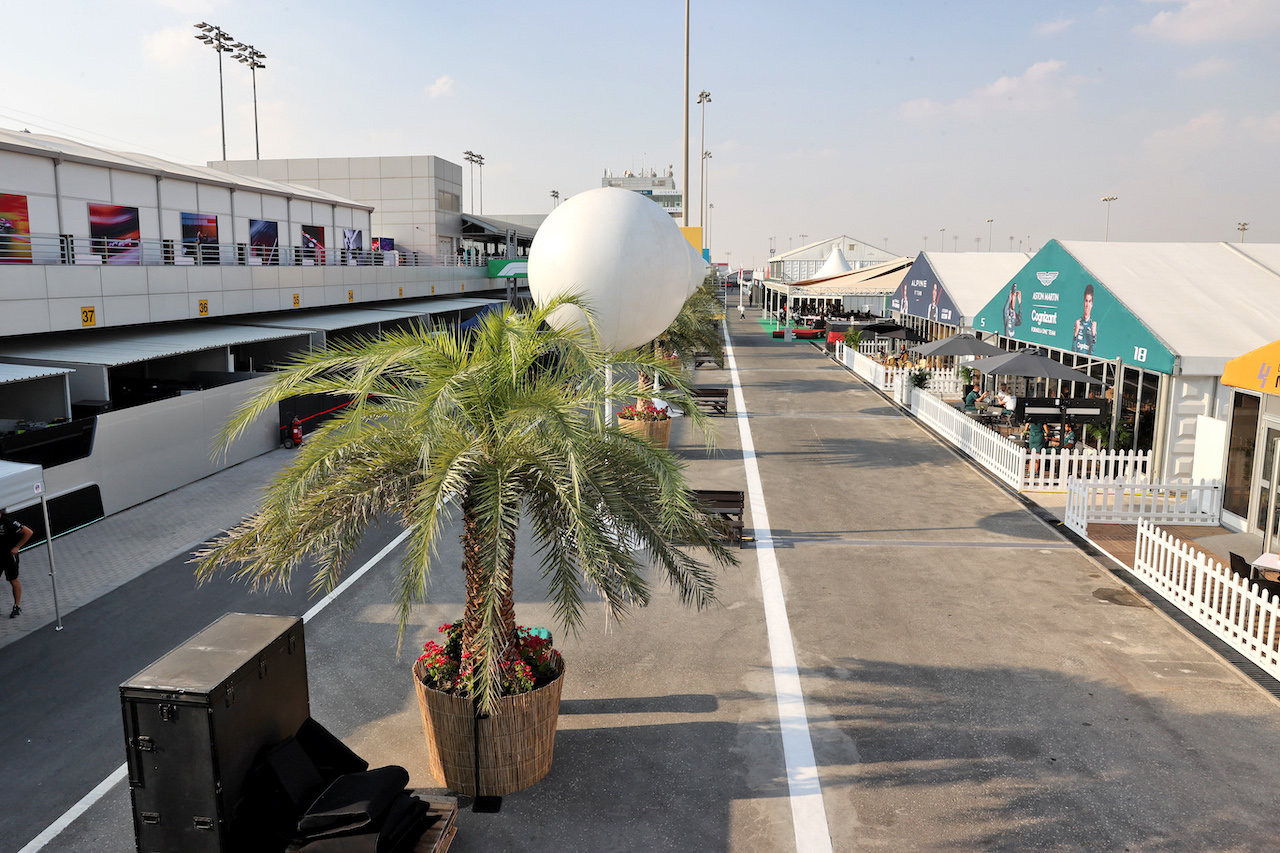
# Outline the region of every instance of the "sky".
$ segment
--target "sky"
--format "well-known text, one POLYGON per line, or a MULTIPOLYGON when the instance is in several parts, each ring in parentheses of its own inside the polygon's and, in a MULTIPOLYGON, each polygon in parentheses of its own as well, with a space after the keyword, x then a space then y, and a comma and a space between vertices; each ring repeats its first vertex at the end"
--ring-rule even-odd
MULTIPOLYGON (((1280 0, 1130 0, 1111 2, 767 2, 691 0, 690 96, 709 90, 705 124, 712 259, 755 268, 793 246, 845 234, 895 252, 1037 249, 1050 239, 1102 240, 1105 229, 1117 241, 1239 241, 1238 222, 1248 222, 1247 242, 1280 242, 1280 0)), ((268 55, 256 81, 263 158, 433 154, 461 164, 465 149, 485 155, 483 207, 488 215, 549 212, 554 189, 564 198, 599 186, 605 169, 674 168, 682 185, 684 4, 675 0, 644 2, 466 3, 195 0, 116 0, 112 3, 0 0, 6 55, 0 126, 72 137, 116 150, 145 152, 190 164, 220 159, 217 56, 194 38, 193 24, 208 21, 268 55)), ((228 60, 224 67, 229 159, 254 157, 253 99, 249 69, 228 60)), ((693 180, 689 225, 699 225, 699 106, 690 103, 690 158, 693 180)), ((480 204, 464 174, 464 210, 480 204)))

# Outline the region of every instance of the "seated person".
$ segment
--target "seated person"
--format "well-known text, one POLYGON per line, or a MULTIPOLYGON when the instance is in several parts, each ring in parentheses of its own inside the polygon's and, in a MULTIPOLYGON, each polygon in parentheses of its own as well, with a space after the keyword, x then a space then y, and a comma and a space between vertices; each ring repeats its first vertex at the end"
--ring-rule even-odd
POLYGON ((986 402, 990 392, 981 392, 979 384, 976 381, 964 398, 964 408, 966 412, 983 410, 990 404, 986 402))
POLYGON ((1077 440, 1074 427, 1071 423, 1067 423, 1063 431, 1060 446, 1067 450, 1072 450, 1076 447, 1077 440))
POLYGON ((1010 412, 1016 411, 1017 399, 1009 390, 1007 384, 1001 384, 999 393, 996 396, 996 402, 999 407, 1010 412))

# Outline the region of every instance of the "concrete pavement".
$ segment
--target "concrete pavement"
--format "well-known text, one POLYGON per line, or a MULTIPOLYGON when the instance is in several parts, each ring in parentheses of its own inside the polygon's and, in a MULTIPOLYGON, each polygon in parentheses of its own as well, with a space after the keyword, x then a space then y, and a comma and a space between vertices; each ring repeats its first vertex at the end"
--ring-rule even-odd
MULTIPOLYGON (((1280 710, 1232 668, 1123 589, 1113 576, 890 404, 807 343, 772 341, 755 322, 730 321, 805 699, 832 850, 1267 850, 1280 834, 1274 800, 1280 777, 1267 757, 1280 747, 1280 710)), ((462 814, 453 850, 660 850, 767 851, 796 849, 756 552, 746 548, 741 566, 722 575, 719 605, 701 613, 687 612, 659 584, 652 603, 620 625, 607 624, 596 604, 580 637, 556 637, 568 663, 555 765, 543 783, 507 798, 499 815, 462 814)), ((408 668, 420 643, 460 612, 463 592, 456 541, 446 538, 429 603, 416 612, 404 655, 397 661, 391 595, 394 555, 307 625, 313 713, 373 763, 405 764, 415 785, 431 785, 408 668)), ((51 677, 33 643, 37 634, 5 649, 28 664, 8 673, 1 714, 19 702, 33 721, 56 700, 74 704, 79 720, 96 726, 101 746, 77 746, 86 761, 119 762, 118 708, 106 695, 25 697, 51 677)), ((127 793, 120 784, 48 848, 71 851, 130 851, 127 793)), ((707 453, 678 421, 672 437, 697 487, 746 487, 736 425, 723 420, 716 453, 707 453)), ((126 643, 137 644, 177 592, 151 608, 119 597, 151 579, 151 573, 103 597, 114 609, 81 612, 82 643, 112 654, 122 612, 138 623, 126 643)), ((19 744, 2 744, 10 796, 43 819, 52 802, 78 798, 94 779, 48 777, 27 786, 9 762, 19 744)), ((516 564, 518 619, 555 628, 530 548, 516 564)), ((152 644, 162 652, 215 617, 222 602, 213 602, 152 644)), ((0 850, 17 850, 30 834, 30 822, 1 827, 0 850)), ((728 385, 727 372, 704 367, 695 374, 700 385, 728 385)))

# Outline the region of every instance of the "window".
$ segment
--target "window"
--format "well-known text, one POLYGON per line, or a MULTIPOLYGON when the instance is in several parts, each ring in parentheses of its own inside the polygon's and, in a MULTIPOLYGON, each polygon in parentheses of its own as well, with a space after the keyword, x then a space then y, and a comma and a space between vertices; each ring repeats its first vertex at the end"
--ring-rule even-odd
MULTIPOLYGON (((1254 445, 1259 418, 1260 398, 1236 392, 1234 396, 1228 448, 1225 492, 1223 505, 1224 509, 1247 519, 1254 460, 1254 445)), ((1268 470, 1263 476, 1269 476, 1268 470)))
POLYGON ((460 212, 460 195, 444 190, 438 191, 438 206, 441 211, 460 212))

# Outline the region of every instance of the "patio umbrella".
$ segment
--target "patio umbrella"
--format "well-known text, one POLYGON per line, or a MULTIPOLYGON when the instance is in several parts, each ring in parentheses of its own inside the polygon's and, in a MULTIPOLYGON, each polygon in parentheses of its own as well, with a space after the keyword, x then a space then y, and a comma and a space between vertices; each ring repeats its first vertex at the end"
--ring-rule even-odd
POLYGON ((1044 350, 1037 348, 1031 348, 971 361, 967 366, 984 373, 1011 376, 1056 379, 1093 385, 1103 385, 1103 382, 1084 373, 1070 368, 1048 357, 1044 350))
POLYGON ((891 321, 877 321, 861 327, 862 331, 878 334, 894 331, 905 328, 901 324, 891 321))
POLYGON ((893 339, 913 343, 920 342, 924 340, 923 336, 913 330, 905 328, 900 328, 895 330, 882 333, 877 333, 877 337, 893 339))
POLYGON ((1005 351, 977 339, 974 335, 960 334, 945 339, 916 346, 911 349, 922 356, 994 356, 1003 355, 1005 351))

